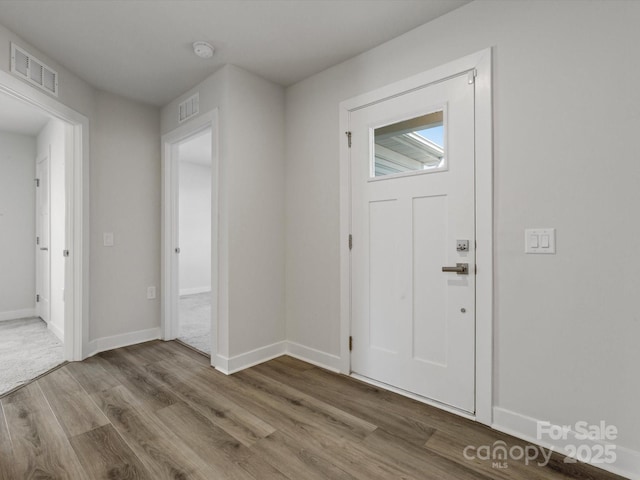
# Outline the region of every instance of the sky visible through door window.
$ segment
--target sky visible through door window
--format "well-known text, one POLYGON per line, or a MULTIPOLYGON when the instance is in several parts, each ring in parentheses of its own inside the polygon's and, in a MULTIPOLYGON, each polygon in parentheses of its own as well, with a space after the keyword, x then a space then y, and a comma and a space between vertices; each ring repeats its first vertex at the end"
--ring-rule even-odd
POLYGON ((443 148, 444 146, 444 128, 443 124, 438 126, 435 126, 422 130, 415 132, 419 135, 433 142, 439 146, 443 148))
POLYGON ((445 133, 444 128, 444 110, 438 110, 430 113, 391 124, 379 127, 374 130, 375 142, 375 150, 371 167, 372 176, 376 177, 413 172, 435 172, 446 168, 444 142, 445 133))

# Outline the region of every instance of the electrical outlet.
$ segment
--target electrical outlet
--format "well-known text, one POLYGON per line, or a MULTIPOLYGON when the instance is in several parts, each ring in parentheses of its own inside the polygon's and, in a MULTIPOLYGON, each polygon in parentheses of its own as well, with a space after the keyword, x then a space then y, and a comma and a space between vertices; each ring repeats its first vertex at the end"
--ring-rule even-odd
POLYGON ((155 299, 156 297, 156 287, 154 286, 149 286, 147 289, 147 299, 155 299))

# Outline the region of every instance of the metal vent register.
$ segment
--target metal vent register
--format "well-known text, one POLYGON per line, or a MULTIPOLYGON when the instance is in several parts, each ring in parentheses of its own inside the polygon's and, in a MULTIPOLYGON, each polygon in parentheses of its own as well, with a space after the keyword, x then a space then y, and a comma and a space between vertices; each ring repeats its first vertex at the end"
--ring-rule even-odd
POLYGON ((200 94, 196 93, 184 101, 179 104, 179 122, 181 123, 194 116, 199 113, 199 95, 200 94))
POLYGON ((45 91, 58 97, 58 73, 30 54, 13 43, 11 45, 11 72, 15 75, 23 79, 45 91))

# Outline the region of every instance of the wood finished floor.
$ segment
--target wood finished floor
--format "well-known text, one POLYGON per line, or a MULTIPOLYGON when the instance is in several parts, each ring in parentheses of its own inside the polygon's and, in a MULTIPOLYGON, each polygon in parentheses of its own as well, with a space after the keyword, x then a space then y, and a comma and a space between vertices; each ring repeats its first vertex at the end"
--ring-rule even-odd
POLYGON ((237 479, 242 480, 409 479, 460 480, 483 479, 614 479, 618 477, 582 464, 565 464, 557 454, 546 468, 509 460, 507 469, 493 469, 490 461, 465 460, 463 450, 466 445, 490 445, 501 439, 510 446, 524 443, 475 423, 341 375, 334 374, 289 357, 282 357, 228 377, 208 366, 208 359, 174 342, 156 341, 103 353, 82 362, 71 363, 0 399, 0 479, 237 479))

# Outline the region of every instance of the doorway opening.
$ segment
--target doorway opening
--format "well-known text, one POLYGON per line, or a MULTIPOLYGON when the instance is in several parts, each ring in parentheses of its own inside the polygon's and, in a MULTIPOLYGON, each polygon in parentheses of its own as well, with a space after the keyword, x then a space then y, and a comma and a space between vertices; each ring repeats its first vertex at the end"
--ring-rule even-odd
POLYGON ((0 223, 3 231, 0 242, 0 363, 4 366, 0 372, 0 395, 10 391, 68 360, 78 359, 74 350, 74 324, 67 319, 73 314, 73 308, 68 306, 69 299, 73 300, 72 282, 73 278, 68 269, 66 252, 70 243, 68 236, 68 218, 69 181, 67 177, 67 166, 74 163, 73 126, 37 107, 4 92, 0 88, 0 223))
POLYGON ((211 351, 211 319, 212 301, 211 276, 211 130, 207 129, 185 140, 178 145, 178 230, 177 234, 179 247, 178 266, 179 299, 178 320, 179 327, 177 339, 191 347, 210 355, 211 351))
POLYGON ((217 180, 218 176, 217 139, 217 111, 213 111, 188 121, 175 130, 163 136, 163 169, 162 302, 162 327, 164 340, 177 340, 213 359, 217 353, 218 295, 218 229, 217 180))

